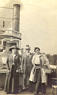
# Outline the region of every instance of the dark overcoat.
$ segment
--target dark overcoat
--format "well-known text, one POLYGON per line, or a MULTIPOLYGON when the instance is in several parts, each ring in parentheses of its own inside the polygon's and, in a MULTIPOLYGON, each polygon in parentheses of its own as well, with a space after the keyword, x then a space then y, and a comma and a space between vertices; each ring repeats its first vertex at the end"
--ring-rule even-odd
POLYGON ((6 92, 9 93, 17 93, 19 89, 19 74, 20 64, 21 66, 20 58, 19 54, 16 54, 14 57, 14 60, 13 57, 12 55, 9 55, 7 59, 7 64, 9 71, 9 72, 6 77, 6 82, 5 80, 6 84, 6 92))

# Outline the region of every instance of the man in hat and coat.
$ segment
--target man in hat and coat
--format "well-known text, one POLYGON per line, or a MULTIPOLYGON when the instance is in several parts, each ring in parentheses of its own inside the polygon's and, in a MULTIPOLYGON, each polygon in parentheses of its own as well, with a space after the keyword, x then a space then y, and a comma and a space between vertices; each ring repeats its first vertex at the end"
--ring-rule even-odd
POLYGON ((23 60, 24 73, 24 84, 25 88, 29 87, 29 78, 32 67, 32 61, 31 63, 32 55, 30 51, 30 46, 28 45, 27 44, 25 50, 23 60))
POLYGON ((18 52, 19 48, 15 46, 13 46, 9 49, 12 53, 7 57, 7 61, 8 71, 9 69, 8 77, 6 85, 6 92, 9 93, 14 93, 12 94, 18 93, 19 87, 19 71, 21 63, 20 60, 20 56, 18 52))

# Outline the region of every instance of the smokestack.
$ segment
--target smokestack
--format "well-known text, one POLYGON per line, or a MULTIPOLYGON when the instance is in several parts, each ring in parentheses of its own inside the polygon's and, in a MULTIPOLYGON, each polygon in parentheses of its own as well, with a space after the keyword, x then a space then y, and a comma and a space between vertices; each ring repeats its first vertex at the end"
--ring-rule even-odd
POLYGON ((20 4, 14 4, 13 6, 14 10, 14 11, 13 15, 14 13, 13 21, 13 31, 16 31, 18 34, 19 30, 19 26, 20 16, 20 4))

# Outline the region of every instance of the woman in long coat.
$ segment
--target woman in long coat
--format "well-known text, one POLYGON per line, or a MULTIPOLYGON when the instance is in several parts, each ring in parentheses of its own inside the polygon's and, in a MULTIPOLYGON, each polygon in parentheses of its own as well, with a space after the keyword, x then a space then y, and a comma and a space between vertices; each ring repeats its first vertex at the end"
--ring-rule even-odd
POLYGON ((6 92, 9 93, 15 93, 13 94, 18 93, 19 87, 19 71, 18 71, 20 68, 21 62, 20 61, 20 57, 18 53, 18 48, 17 47, 13 47, 9 49, 12 50, 12 54, 9 55, 7 59, 7 64, 9 71, 7 78, 6 87, 6 92))
POLYGON ((29 81, 34 82, 36 82, 35 88, 35 92, 34 95, 38 95, 39 91, 38 89, 40 84, 41 73, 41 69, 40 58, 40 48, 36 47, 35 46, 34 52, 35 50, 35 53, 32 59, 33 68, 32 69, 30 76, 29 81), (36 77, 36 81, 35 79, 36 77))
POLYGON ((35 95, 38 95, 39 91, 41 90, 44 95, 45 95, 46 91, 47 75, 46 76, 47 70, 48 68, 49 70, 49 62, 45 54, 41 54, 37 52, 41 50, 39 48, 35 48, 36 50, 36 52, 32 59, 33 68, 32 68, 29 80, 32 82, 36 82, 35 91, 35 95))

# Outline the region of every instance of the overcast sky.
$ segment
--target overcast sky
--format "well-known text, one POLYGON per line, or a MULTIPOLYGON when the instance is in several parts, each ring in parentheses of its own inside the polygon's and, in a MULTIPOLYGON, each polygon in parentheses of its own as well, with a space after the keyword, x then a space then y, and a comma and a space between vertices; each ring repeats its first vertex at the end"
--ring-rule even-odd
MULTIPOLYGON (((48 53, 53 54, 57 53, 57 0, 21 0, 22 5, 21 9, 20 24, 20 31, 22 34, 22 47, 23 47, 27 44, 29 44, 30 45, 32 49, 36 46, 37 46, 41 48, 41 51, 48 53)), ((12 3, 16 1, 19 2, 19 0, 0 0, 0 6, 11 6, 12 3)))

